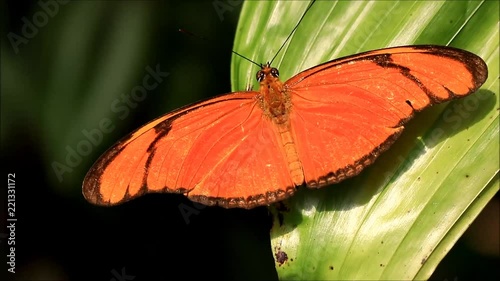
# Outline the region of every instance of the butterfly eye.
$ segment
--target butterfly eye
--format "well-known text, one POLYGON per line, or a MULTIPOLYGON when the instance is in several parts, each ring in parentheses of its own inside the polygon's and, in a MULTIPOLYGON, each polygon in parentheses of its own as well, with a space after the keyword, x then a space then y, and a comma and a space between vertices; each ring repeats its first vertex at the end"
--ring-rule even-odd
POLYGON ((271 71, 271 75, 276 78, 280 77, 279 76, 279 72, 277 68, 272 68, 271 71))
POLYGON ((258 82, 262 82, 263 81, 265 76, 264 72, 263 72, 259 70, 256 75, 256 78, 258 82))

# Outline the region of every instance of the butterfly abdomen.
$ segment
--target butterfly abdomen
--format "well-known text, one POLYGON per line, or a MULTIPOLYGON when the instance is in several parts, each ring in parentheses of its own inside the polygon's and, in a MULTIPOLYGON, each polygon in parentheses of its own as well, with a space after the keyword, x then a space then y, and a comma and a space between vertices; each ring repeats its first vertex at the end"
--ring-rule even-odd
POLYGON ((285 152, 285 157, 293 183, 297 186, 304 184, 304 174, 302 164, 299 157, 293 137, 291 131, 289 122, 285 123, 287 124, 282 124, 278 126, 278 131, 280 136, 280 140, 285 152))

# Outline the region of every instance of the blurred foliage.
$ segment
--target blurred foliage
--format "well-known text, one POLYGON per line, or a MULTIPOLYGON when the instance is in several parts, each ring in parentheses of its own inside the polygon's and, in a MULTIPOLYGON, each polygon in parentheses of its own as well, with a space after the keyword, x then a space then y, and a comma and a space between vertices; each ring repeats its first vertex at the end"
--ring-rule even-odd
MULTIPOLYGON (((228 81, 231 38, 223 35, 234 28, 237 12, 226 11, 225 16, 226 21, 222 22, 215 11, 210 14, 198 10, 203 5, 207 9, 214 9, 212 3, 191 2, 129 1, 122 3, 103 1, 78 1, 61 4, 55 1, 49 1, 55 16, 49 16, 46 24, 37 24, 45 10, 39 3, 19 12, 34 16, 7 17, 7 29, 12 30, 2 42, 2 94, 3 101, 1 142, 10 145, 16 143, 16 134, 20 134, 19 123, 25 123, 23 133, 36 140, 44 157, 44 168, 52 187, 64 193, 80 194, 82 176, 93 160, 111 144, 127 132, 148 120, 188 103, 230 90, 228 81), (142 95, 139 101, 134 100, 134 94, 139 93, 146 76, 150 75, 148 68, 169 73, 168 77, 142 95), (211 40, 206 41, 178 32, 178 28, 184 28, 211 40), (108 133, 103 132, 99 124, 106 119, 110 119, 112 131, 108 133), (55 161, 66 167, 59 178, 52 165, 55 161), (92 140, 96 140, 88 150, 86 144, 92 140), (30 23, 26 24, 20 18, 25 18, 30 23), (99 136, 96 130, 100 130, 103 136, 99 136), (26 38, 19 39, 11 34, 26 38)), ((9 2, 13 11, 26 7, 9 2)))

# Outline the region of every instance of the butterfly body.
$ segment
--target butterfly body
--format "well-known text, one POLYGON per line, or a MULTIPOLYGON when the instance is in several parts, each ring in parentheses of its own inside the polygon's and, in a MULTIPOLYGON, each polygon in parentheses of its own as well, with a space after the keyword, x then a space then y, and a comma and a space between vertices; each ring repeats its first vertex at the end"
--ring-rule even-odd
POLYGON ((481 58, 469 52, 449 47, 424 45, 395 47, 372 51, 330 61, 303 71, 284 82, 280 81, 278 70, 265 63, 258 72, 259 91, 245 91, 226 94, 182 108, 155 119, 121 140, 101 156, 89 171, 83 183, 83 192, 88 201, 101 205, 115 205, 149 192, 161 192, 180 193, 197 202, 208 205, 217 205, 227 208, 251 208, 276 202, 291 196, 299 185, 316 188, 335 183, 358 174, 394 143, 414 114, 433 104, 467 96, 477 90, 487 78, 487 66, 481 58))
POLYGON ((291 127, 290 117, 290 113, 292 106, 290 93, 280 80, 278 70, 272 67, 267 63, 261 67, 256 76, 260 84, 259 104, 263 112, 264 118, 270 118, 275 125, 276 130, 275 134, 284 150, 284 159, 286 160, 292 181, 295 186, 303 185, 304 179, 302 167, 295 145, 291 127))

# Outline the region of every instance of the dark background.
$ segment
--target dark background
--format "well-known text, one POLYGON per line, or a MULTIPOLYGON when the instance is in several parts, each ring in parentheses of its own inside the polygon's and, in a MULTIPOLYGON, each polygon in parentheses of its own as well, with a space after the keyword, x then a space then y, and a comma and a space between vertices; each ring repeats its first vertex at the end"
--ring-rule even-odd
MULTIPOLYGON (((109 109, 104 116, 96 108, 100 106, 109 107, 111 99, 98 106, 90 91, 74 90, 83 94, 77 96, 67 92, 50 92, 47 83, 56 73, 72 72, 75 66, 54 70, 53 58, 58 56, 58 32, 84 33, 86 25, 71 27, 70 10, 75 3, 59 4, 59 10, 27 43, 19 45, 16 54, 7 36, 11 32, 21 36, 25 18, 29 20, 42 9, 38 1, 10 1, 2 2, 2 73, 2 175, 16 173, 16 279, 9 273, 8 280, 132 280, 172 280, 177 276, 207 279, 213 277, 219 280, 238 280, 277 279, 269 238, 271 220, 265 207, 250 210, 227 210, 219 208, 200 208, 181 196, 161 194, 149 195, 113 208, 95 207, 84 200, 81 194, 81 182, 94 160, 118 139, 137 127, 158 116, 182 105, 230 91, 229 73, 232 45, 241 3, 222 1, 227 9, 222 14, 214 8, 214 1, 148 1, 141 4, 148 12, 147 23, 143 26, 144 38, 140 43, 143 53, 137 60, 137 69, 120 91, 109 95, 116 97, 142 83, 146 66, 160 65, 162 70, 171 74, 121 121, 109 109), (75 147, 83 138, 80 131, 98 128, 91 118, 77 119, 78 114, 85 116, 98 115, 96 121, 108 116, 116 127, 69 173, 63 175, 63 180, 59 181, 50 166, 55 161, 64 163, 65 146, 75 147), (179 27, 195 33, 206 40, 178 32, 179 27), (47 125, 47 120, 60 121, 60 127, 47 125), (187 218, 179 209, 196 211, 187 218), (124 272, 130 279, 119 278, 124 272)), ((498 194, 441 263, 431 280, 499 279, 498 218, 498 194)), ((84 75, 90 80, 100 73, 99 65, 107 37, 114 32, 128 32, 117 27, 116 21, 127 20, 126 12, 134 12, 134 7, 125 9, 120 1, 104 1, 99 18, 99 27, 92 34, 93 48, 89 53, 84 75)), ((6 256, 7 230, 1 229, 2 258, 6 256)), ((6 222, 6 207, 1 208, 1 221, 6 222)), ((89 85, 77 85, 83 89, 89 85)), ((1 197, 4 206, 6 196, 1 197)))

